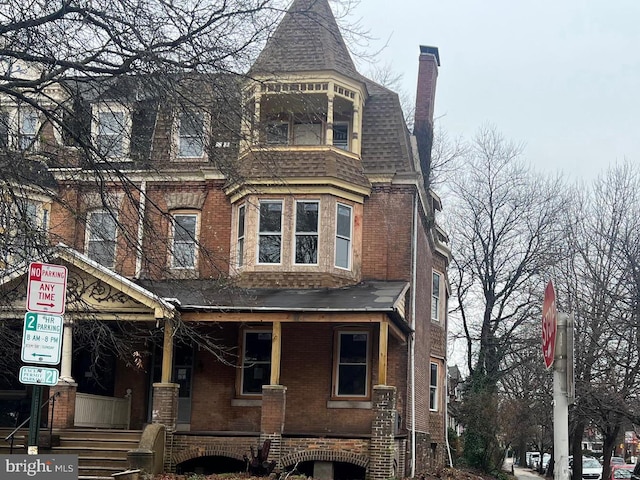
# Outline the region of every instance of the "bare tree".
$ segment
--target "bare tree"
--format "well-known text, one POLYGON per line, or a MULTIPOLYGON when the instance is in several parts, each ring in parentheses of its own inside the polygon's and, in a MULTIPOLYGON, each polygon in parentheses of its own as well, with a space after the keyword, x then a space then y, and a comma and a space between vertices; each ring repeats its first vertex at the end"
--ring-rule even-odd
MULTIPOLYGON (((520 157, 522 146, 506 140, 492 127, 483 127, 476 135, 464 160, 464 169, 458 172, 451 189, 451 215, 448 221, 454 250, 453 269, 451 276, 456 303, 456 312, 461 318, 467 353, 467 367, 470 373, 468 400, 471 406, 475 396, 491 398, 497 396, 499 380, 515 366, 508 362, 518 358, 517 353, 530 347, 538 338, 536 329, 545 278, 562 253, 561 245, 564 237, 563 213, 567 202, 562 181, 538 175, 525 165, 520 157)), ((480 467, 489 470, 497 466, 501 456, 474 455, 475 463, 481 457, 480 467)), ((482 439, 476 448, 494 450, 495 437, 482 439)), ((481 431, 467 434, 484 435, 481 431)), ((495 417, 489 421, 498 424, 495 417)), ((473 407, 469 414, 474 415, 473 407)))
POLYGON ((640 353, 638 349, 639 319, 637 305, 638 285, 637 268, 640 243, 639 227, 640 199, 638 192, 640 177, 637 168, 627 164, 610 169, 594 182, 591 188, 585 188, 574 211, 574 218, 580 220, 569 223, 571 257, 566 262, 559 264, 560 296, 567 310, 575 313, 575 355, 576 401, 572 411, 573 454, 581 454, 581 439, 587 426, 595 427, 603 434, 605 476, 608 470, 610 457, 623 425, 635 419, 634 406, 640 386, 640 353))

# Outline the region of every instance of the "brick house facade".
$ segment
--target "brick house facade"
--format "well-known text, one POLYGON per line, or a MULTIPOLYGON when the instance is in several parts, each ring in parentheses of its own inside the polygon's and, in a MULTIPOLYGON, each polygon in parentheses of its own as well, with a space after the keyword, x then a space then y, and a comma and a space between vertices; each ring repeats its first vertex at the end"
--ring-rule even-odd
MULTIPOLYGON (((104 392, 97 392, 86 379, 88 369, 75 357, 63 357, 61 383, 50 390, 60 392, 52 420, 54 429, 74 426, 76 393, 100 393, 117 397, 131 393, 130 428, 140 429, 159 422, 167 429, 163 467, 168 471, 196 468, 213 470, 221 458, 241 463, 251 448, 270 442, 268 459, 281 469, 297 468, 317 478, 368 478, 378 480, 406 476, 445 462, 447 289, 446 268, 450 257, 446 237, 434 222, 440 201, 428 184, 438 50, 421 46, 415 133, 408 132, 396 94, 357 73, 327 0, 295 0, 242 83, 224 78, 186 78, 179 84, 193 95, 193 106, 182 111, 165 99, 139 92, 134 79, 101 86, 98 94, 87 96, 69 79, 62 94, 90 113, 87 134, 111 161, 87 166, 81 150, 58 140, 44 121, 40 135, 63 152, 56 165, 40 159, 53 181, 47 184, 50 196, 39 204, 48 218, 48 239, 54 247, 45 259, 69 268, 67 317, 77 324, 90 318, 108 322, 126 321, 147 326, 156 336, 144 346, 150 353, 137 359, 114 359, 104 392), (217 341, 220 353, 176 340, 182 325, 190 325, 217 341), (228 101, 221 107, 215 92, 223 90, 228 101), (127 131, 126 141, 118 136, 121 128, 127 131)), ((24 266, 2 277, 2 292, 20 292, 25 281, 24 266)), ((24 297, 17 293, 9 297, 16 312, 24 309, 24 297)))

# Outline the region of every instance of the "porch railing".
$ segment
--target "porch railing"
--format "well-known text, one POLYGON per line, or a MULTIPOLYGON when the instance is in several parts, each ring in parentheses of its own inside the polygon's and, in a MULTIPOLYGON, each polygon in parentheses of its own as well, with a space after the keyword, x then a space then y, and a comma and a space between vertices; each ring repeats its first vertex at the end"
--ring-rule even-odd
POLYGON ((75 416, 74 425, 78 427, 109 428, 120 429, 128 429, 130 424, 131 402, 131 393, 129 389, 125 398, 112 397, 81 393, 76 393, 75 416))

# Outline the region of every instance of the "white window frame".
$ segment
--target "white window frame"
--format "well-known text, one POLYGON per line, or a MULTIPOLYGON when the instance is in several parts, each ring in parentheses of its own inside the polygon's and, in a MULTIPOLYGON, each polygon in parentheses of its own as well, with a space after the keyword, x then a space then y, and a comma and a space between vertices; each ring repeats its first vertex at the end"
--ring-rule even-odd
POLYGON ((238 206, 237 212, 236 231, 237 238, 236 241, 236 266, 241 268, 244 264, 244 257, 246 245, 246 215, 247 211, 246 204, 238 206))
POLYGON ((97 153, 97 161, 115 160, 122 161, 131 161, 130 156, 130 140, 132 129, 132 123, 131 114, 129 110, 125 105, 112 103, 95 104, 92 109, 92 123, 91 128, 93 145, 97 153), (110 155, 100 151, 99 140, 101 136, 100 126, 100 118, 101 114, 122 114, 122 118, 121 133, 116 132, 113 136, 122 135, 121 144, 122 151, 120 155, 110 155))
POLYGON ((282 265, 283 247, 283 228, 284 202, 283 200, 269 199, 271 200, 262 200, 259 202, 258 227, 258 238, 256 251, 257 257, 256 262, 261 265, 282 265), (280 204, 280 231, 263 231, 261 222, 262 210, 262 206, 268 204, 280 204), (278 262, 260 262, 261 244, 261 239, 264 237, 279 237, 280 241, 279 260, 278 262))
POLYGON ((334 264, 336 268, 347 270, 351 270, 352 266, 352 257, 353 235, 353 207, 349 205, 341 203, 337 203, 336 208, 335 233, 334 244, 334 264), (349 212, 349 237, 339 234, 338 229, 338 224, 340 208, 346 208, 349 212), (347 265, 345 266, 338 264, 338 245, 341 240, 347 242, 347 265))
POLYGON ((345 121, 334 122, 333 131, 333 146, 346 151, 350 151, 350 126, 349 122, 345 121), (346 144, 337 144, 335 134, 336 126, 346 126, 347 132, 346 144))
POLYGON ((429 410, 433 412, 440 410, 439 409, 439 364, 436 362, 430 362, 430 373, 429 384, 430 388, 429 395, 429 410), (435 368, 435 375, 434 372, 434 366, 435 368))
POLYGON ((177 119, 176 134, 176 157, 181 160, 186 159, 195 159, 199 160, 206 157, 206 149, 207 141, 206 132, 208 131, 209 121, 208 115, 202 110, 191 109, 181 112, 177 119), (191 115, 199 116, 201 119, 201 123, 199 126, 201 130, 199 133, 186 133, 182 131, 183 119, 184 118, 191 115), (200 138, 199 146, 201 151, 196 155, 184 154, 182 150, 182 143, 183 139, 188 140, 200 138))
POLYGON ((432 281, 431 304, 431 317, 432 321, 439 322, 441 319, 441 306, 442 278, 442 274, 434 270, 432 273, 432 281), (437 290, 433 287, 437 287, 437 290))
POLYGON ((321 245, 319 235, 320 229, 321 205, 319 200, 297 200, 295 203, 295 210, 293 254, 293 260, 295 265, 318 265, 321 245), (317 219, 315 231, 298 231, 298 205, 302 204, 315 204, 317 207, 317 219), (314 263, 299 262, 297 261, 298 251, 298 239, 304 237, 315 237, 316 241, 316 258, 314 263))
POLYGON ((199 212, 187 211, 177 211, 171 212, 170 259, 170 268, 176 270, 196 270, 198 267, 199 245, 200 217, 199 212), (188 232, 189 236, 180 240, 176 234, 176 217, 191 217, 195 219, 194 233, 188 232), (192 263, 187 265, 181 265, 176 262, 177 258, 175 253, 179 245, 186 245, 191 247, 192 251, 192 263))
POLYGON ((364 399, 369 398, 371 367, 372 369, 371 346, 371 332, 367 330, 339 330, 336 332, 337 338, 335 343, 334 368, 334 374, 333 397, 343 399, 364 399), (358 366, 365 365, 364 394, 340 393, 340 380, 341 366, 348 366, 351 365, 358 366), (345 335, 364 335, 366 338, 366 355, 365 362, 350 362, 342 361, 341 355, 342 337, 345 335))
POLYGON ((88 212, 87 216, 85 234, 85 254, 94 261, 108 268, 114 268, 116 262, 117 248, 118 225, 117 216, 115 219, 113 213, 106 209, 96 209, 88 212), (95 238, 92 226, 92 220, 95 215, 103 215, 113 220, 113 238, 95 238), (93 243, 100 244, 112 244, 113 251, 110 265, 101 263, 96 259, 91 256, 91 247, 93 243))
POLYGON ((17 110, 17 121, 16 144, 18 150, 22 151, 33 150, 37 149, 38 143, 38 132, 40 128, 40 118, 38 111, 32 107, 28 106, 20 106, 17 110), (28 117, 33 120, 33 128, 27 131, 23 130, 25 125, 24 120, 28 117))
POLYGON ((248 367, 263 365, 268 365, 268 375, 263 380, 266 385, 270 384, 270 374, 272 366, 271 357, 272 333, 271 329, 259 329, 245 328, 242 333, 242 353, 240 361, 240 367, 239 392, 240 396, 258 397, 262 395, 262 392, 245 392, 245 374, 249 371, 248 367), (246 357, 247 349, 247 334, 269 335, 270 353, 268 360, 254 360, 248 361, 246 357))

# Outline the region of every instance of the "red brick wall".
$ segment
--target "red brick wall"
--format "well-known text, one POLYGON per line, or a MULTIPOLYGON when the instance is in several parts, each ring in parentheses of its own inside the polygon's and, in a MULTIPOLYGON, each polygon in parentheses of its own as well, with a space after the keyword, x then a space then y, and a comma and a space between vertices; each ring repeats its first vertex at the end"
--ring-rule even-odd
MULTIPOLYGON (((327 403, 331 398, 331 391, 333 367, 333 345, 335 324, 284 323, 282 327, 282 353, 281 384, 287 388, 284 433, 347 433, 369 434, 371 429, 372 411, 367 409, 327 408, 327 403)), ((234 366, 221 364, 210 354, 201 350, 196 355, 193 389, 191 429, 195 431, 202 430, 226 430, 260 432, 261 406, 234 406, 236 379, 239 372, 234 366)), ((399 396, 398 408, 404 419, 406 372, 403 366, 406 359, 406 346, 391 337, 388 358, 388 382, 404 392, 399 396)), ((226 324, 214 333, 224 346, 236 347, 240 335, 238 324, 226 324)), ((377 348, 378 338, 377 329, 372 328, 372 369, 371 384, 375 385, 377 377, 377 348)), ((228 362, 236 362, 230 356, 228 362)))
POLYGON ((413 203, 412 187, 399 187, 375 186, 370 197, 365 200, 363 218, 363 239, 362 272, 363 280, 410 280, 411 272, 411 242, 413 203))

